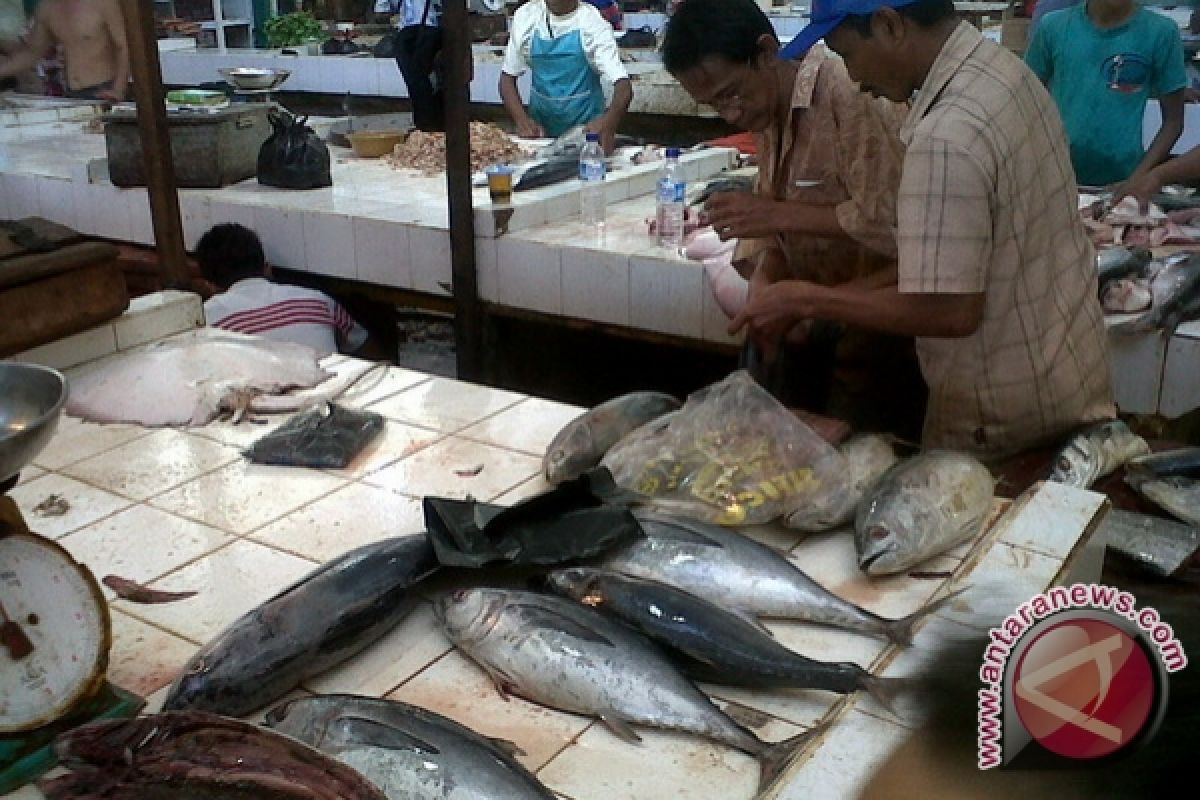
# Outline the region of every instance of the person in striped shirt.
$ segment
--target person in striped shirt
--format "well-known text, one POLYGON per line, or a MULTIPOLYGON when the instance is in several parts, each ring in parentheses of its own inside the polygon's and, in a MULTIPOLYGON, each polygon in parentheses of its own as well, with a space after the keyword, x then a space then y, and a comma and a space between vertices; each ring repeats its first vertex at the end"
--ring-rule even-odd
POLYGON ((215 225, 202 236, 197 245, 195 255, 203 275, 218 291, 203 304, 208 326, 241 333, 260 335, 272 340, 293 342, 311 347, 322 357, 336 352, 355 353, 365 349, 369 335, 338 302, 317 290, 274 282, 259 237, 251 230, 234 222, 215 225))

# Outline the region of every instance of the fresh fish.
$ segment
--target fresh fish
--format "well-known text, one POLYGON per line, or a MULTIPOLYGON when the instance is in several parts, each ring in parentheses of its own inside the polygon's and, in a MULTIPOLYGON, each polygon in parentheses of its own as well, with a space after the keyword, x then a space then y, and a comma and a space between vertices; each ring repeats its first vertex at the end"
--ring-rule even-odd
POLYGON ((383 790, 390 800, 554 800, 555 796, 512 756, 517 749, 511 742, 490 739, 446 717, 420 707, 386 699, 342 694, 333 694, 289 700, 267 713, 265 725, 299 740, 350 765, 383 790))
POLYGON ((1131 320, 1112 326, 1110 330, 1117 333, 1142 333, 1160 329, 1171 335, 1180 323, 1200 316, 1200 254, 1191 254, 1185 261, 1163 269, 1155 277, 1151 284, 1153 305, 1150 310, 1131 320))
POLYGON ((410 588, 438 568, 433 549, 426 534, 391 538, 356 548, 329 562, 238 619, 194 655, 171 686, 163 707, 167 710, 196 709, 239 717, 278 699, 305 680, 357 654, 397 624, 410 611, 416 600, 410 588))
POLYGON ((1098 276, 1098 283, 1102 288, 1108 283, 1115 280, 1132 276, 1139 276, 1152 259, 1151 253, 1148 249, 1141 247, 1133 247, 1115 246, 1097 252, 1096 257, 1098 276))
POLYGON ((1126 475, 1136 475, 1144 478, 1174 476, 1183 476, 1200 479, 1200 447, 1188 447, 1138 456, 1128 461, 1125 465, 1126 475))
POLYGON ((736 175, 715 178, 707 183, 703 187, 690 202, 689 205, 696 206, 702 206, 713 194, 721 192, 752 192, 756 184, 756 177, 751 175, 736 175))
POLYGON ((1110 313, 1132 313, 1146 310, 1152 306, 1153 299, 1148 280, 1141 279, 1123 278, 1109 282, 1102 290, 1101 303, 1104 311, 1110 313))
MULTIPOLYGON (((576 160, 586 141, 586 125, 577 125, 559 136, 550 144, 537 151, 537 157, 552 160, 572 159, 576 160)), ((614 147, 632 146, 642 144, 641 140, 633 137, 618 134, 615 138, 614 147)))
POLYGON ((845 694, 864 689, 889 707, 894 690, 889 680, 873 676, 857 664, 824 662, 810 659, 779 644, 758 622, 732 612, 688 592, 661 583, 624 576, 611 571, 586 568, 557 569, 548 576, 548 585, 559 593, 623 621, 683 657, 681 665, 690 678, 707 682, 757 688, 781 687, 825 690, 845 694))
POLYGON ((735 531, 709 524, 643 510, 633 511, 646 536, 604 555, 599 566, 622 574, 663 583, 700 596, 720 606, 757 617, 805 620, 886 638, 898 644, 910 644, 915 623, 938 606, 934 604, 901 619, 886 619, 832 594, 793 564, 786 556, 735 531))
POLYGON ((203 712, 165 712, 137 718, 96 722, 74 729, 55 740, 54 751, 69 773, 38 781, 38 787, 49 800, 308 800, 387 800, 384 794, 353 769, 293 739, 249 723, 203 712))
POLYGON ((852 437, 839 448, 846 459, 849 483, 825 485, 817 494, 808 496, 805 503, 785 515, 783 524, 787 527, 809 532, 827 531, 852 522, 857 506, 866 492, 898 459, 889 438, 876 434, 865 434, 852 437))
POLYGON ((861 569, 870 576, 901 572, 942 553, 978 533, 991 506, 995 481, 986 467, 970 455, 956 451, 932 450, 900 462, 888 471, 865 496, 857 511, 855 526, 855 541, 861 569))
POLYGON ((1200 528, 1161 517, 1113 509, 1104 516, 1096 533, 1109 549, 1160 578, 1170 578, 1183 569, 1200 549, 1200 528))
POLYGON ((598 464, 611 447, 627 434, 644 424, 680 408, 680 402, 670 395, 654 392, 635 392, 616 397, 597 406, 566 425, 554 438, 548 447, 543 460, 543 472, 548 483, 557 484, 577 477, 598 464))
POLYGON ((1097 480, 1110 474, 1129 460, 1150 453, 1149 445, 1143 438, 1133 433, 1123 421, 1115 419, 1093 425, 1075 434, 1059 452, 1055 458, 1049 480, 1084 489, 1090 488, 1097 480))
POLYGON ((627 627, 579 604, 559 597, 528 592, 496 589, 457 590, 436 602, 434 610, 448 637, 490 675, 501 694, 516 694, 551 708, 598 717, 618 736, 630 742, 641 741, 630 724, 688 732, 726 744, 757 757, 761 762, 760 787, 770 785, 788 759, 812 737, 811 731, 776 744, 767 744, 725 714, 675 669, 653 645, 627 627))
POLYGON ((107 575, 101 580, 104 585, 114 590, 118 596, 136 603, 151 604, 171 602, 186 599, 196 595, 196 591, 171 592, 153 589, 137 582, 114 575, 107 575))
POLYGON ((1192 478, 1180 476, 1168 476, 1160 478, 1143 479, 1137 476, 1126 475, 1126 479, 1139 493, 1158 506, 1189 525, 1200 527, 1200 481, 1192 478))
POLYGON ((514 193, 549 186, 579 175, 578 157, 577 157, 558 158, 534 165, 524 170, 513 187, 514 193))

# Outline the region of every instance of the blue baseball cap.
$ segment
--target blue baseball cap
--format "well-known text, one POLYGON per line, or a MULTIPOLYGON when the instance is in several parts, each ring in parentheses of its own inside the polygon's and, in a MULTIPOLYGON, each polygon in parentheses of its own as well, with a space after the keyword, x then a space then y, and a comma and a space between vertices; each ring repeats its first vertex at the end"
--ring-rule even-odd
POLYGON ((919 0, 812 0, 810 11, 810 23, 795 36, 782 50, 780 54, 783 58, 790 59, 802 58, 816 42, 840 25, 850 15, 868 15, 882 8, 899 8, 913 4, 919 0))

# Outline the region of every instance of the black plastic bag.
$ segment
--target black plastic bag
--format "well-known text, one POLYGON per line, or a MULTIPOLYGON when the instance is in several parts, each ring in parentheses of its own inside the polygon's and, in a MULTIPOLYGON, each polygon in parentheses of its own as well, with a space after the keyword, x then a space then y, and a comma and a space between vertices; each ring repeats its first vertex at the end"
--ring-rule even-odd
POLYGON ((391 31, 381 37, 377 43, 372 49, 372 55, 376 58, 385 58, 394 59, 398 54, 398 31, 391 31))
POLYGON ((332 403, 295 416, 278 429, 254 442, 244 453, 251 462, 263 464, 339 469, 347 466, 385 427, 385 419, 377 413, 351 410, 332 403))
POLYGON ((469 500, 426 497, 423 504, 427 531, 439 562, 445 566, 477 568, 498 562, 514 565, 552 565, 596 555, 643 534, 639 525, 626 505, 634 496, 617 487, 606 469, 597 469, 508 508, 469 500))
POLYGON ((290 189, 307 189, 332 186, 330 153, 328 147, 307 124, 308 116, 296 117, 284 111, 273 111, 268 114, 273 131, 260 148, 257 163, 257 176, 259 184, 290 189))

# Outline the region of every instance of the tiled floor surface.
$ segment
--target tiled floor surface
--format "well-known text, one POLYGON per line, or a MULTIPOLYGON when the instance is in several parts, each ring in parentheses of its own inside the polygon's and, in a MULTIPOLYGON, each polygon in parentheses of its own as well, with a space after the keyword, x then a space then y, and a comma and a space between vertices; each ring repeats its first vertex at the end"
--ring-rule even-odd
MULTIPOLYGON (((348 470, 320 471, 248 464, 238 450, 268 428, 220 422, 189 431, 94 425, 63 417, 57 435, 11 493, 32 528, 57 540, 98 577, 114 573, 161 589, 198 591, 190 600, 143 606, 109 596, 115 629, 110 680, 148 697, 148 710, 156 709, 170 681, 196 648, 241 614, 330 558, 368 541, 423 530, 419 500, 427 494, 512 503, 547 488, 540 475, 540 455, 553 435, 580 410, 555 403, 395 368, 366 394, 345 396, 347 404, 368 407, 388 417, 387 431, 348 470), (65 497, 70 509, 59 517, 40 516, 33 508, 52 493, 65 497)), ((641 746, 628 745, 589 719, 499 697, 482 670, 452 649, 434 622, 429 602, 423 602, 403 623, 358 657, 306 683, 304 692, 353 692, 398 698, 440 711, 488 735, 513 739, 526 751, 521 760, 555 790, 571 800, 751 797, 759 774, 752 758, 693 736, 645 731, 641 746)), ((789 550, 793 559, 828 588, 883 615, 910 614, 943 590, 948 581, 900 577, 868 582, 856 567, 852 539, 845 532, 805 538, 791 532, 766 528, 761 538, 789 550)), ((841 696, 819 691, 756 691, 708 686, 718 703, 772 742, 797 733, 839 708, 841 696)), ((781 642, 818 659, 877 665, 890 648, 880 639, 782 621, 770 625, 781 642)), ((860 703, 836 724, 822 750, 857 750, 882 757, 913 723, 860 703)), ((810 762, 786 791, 809 797, 835 795, 858 779, 836 773, 837 760, 810 762)), ((978 553, 964 546, 929 567, 950 574, 971 567, 978 553)), ((1050 581, 1044 570, 1060 563, 1017 542, 1004 548, 1038 560, 1031 582, 1050 581)), ((957 623, 933 617, 926 636, 957 623)), ((25 800, 41 796, 28 786, 11 796, 25 800)), ((989 569, 1016 569, 999 559, 989 569)))

